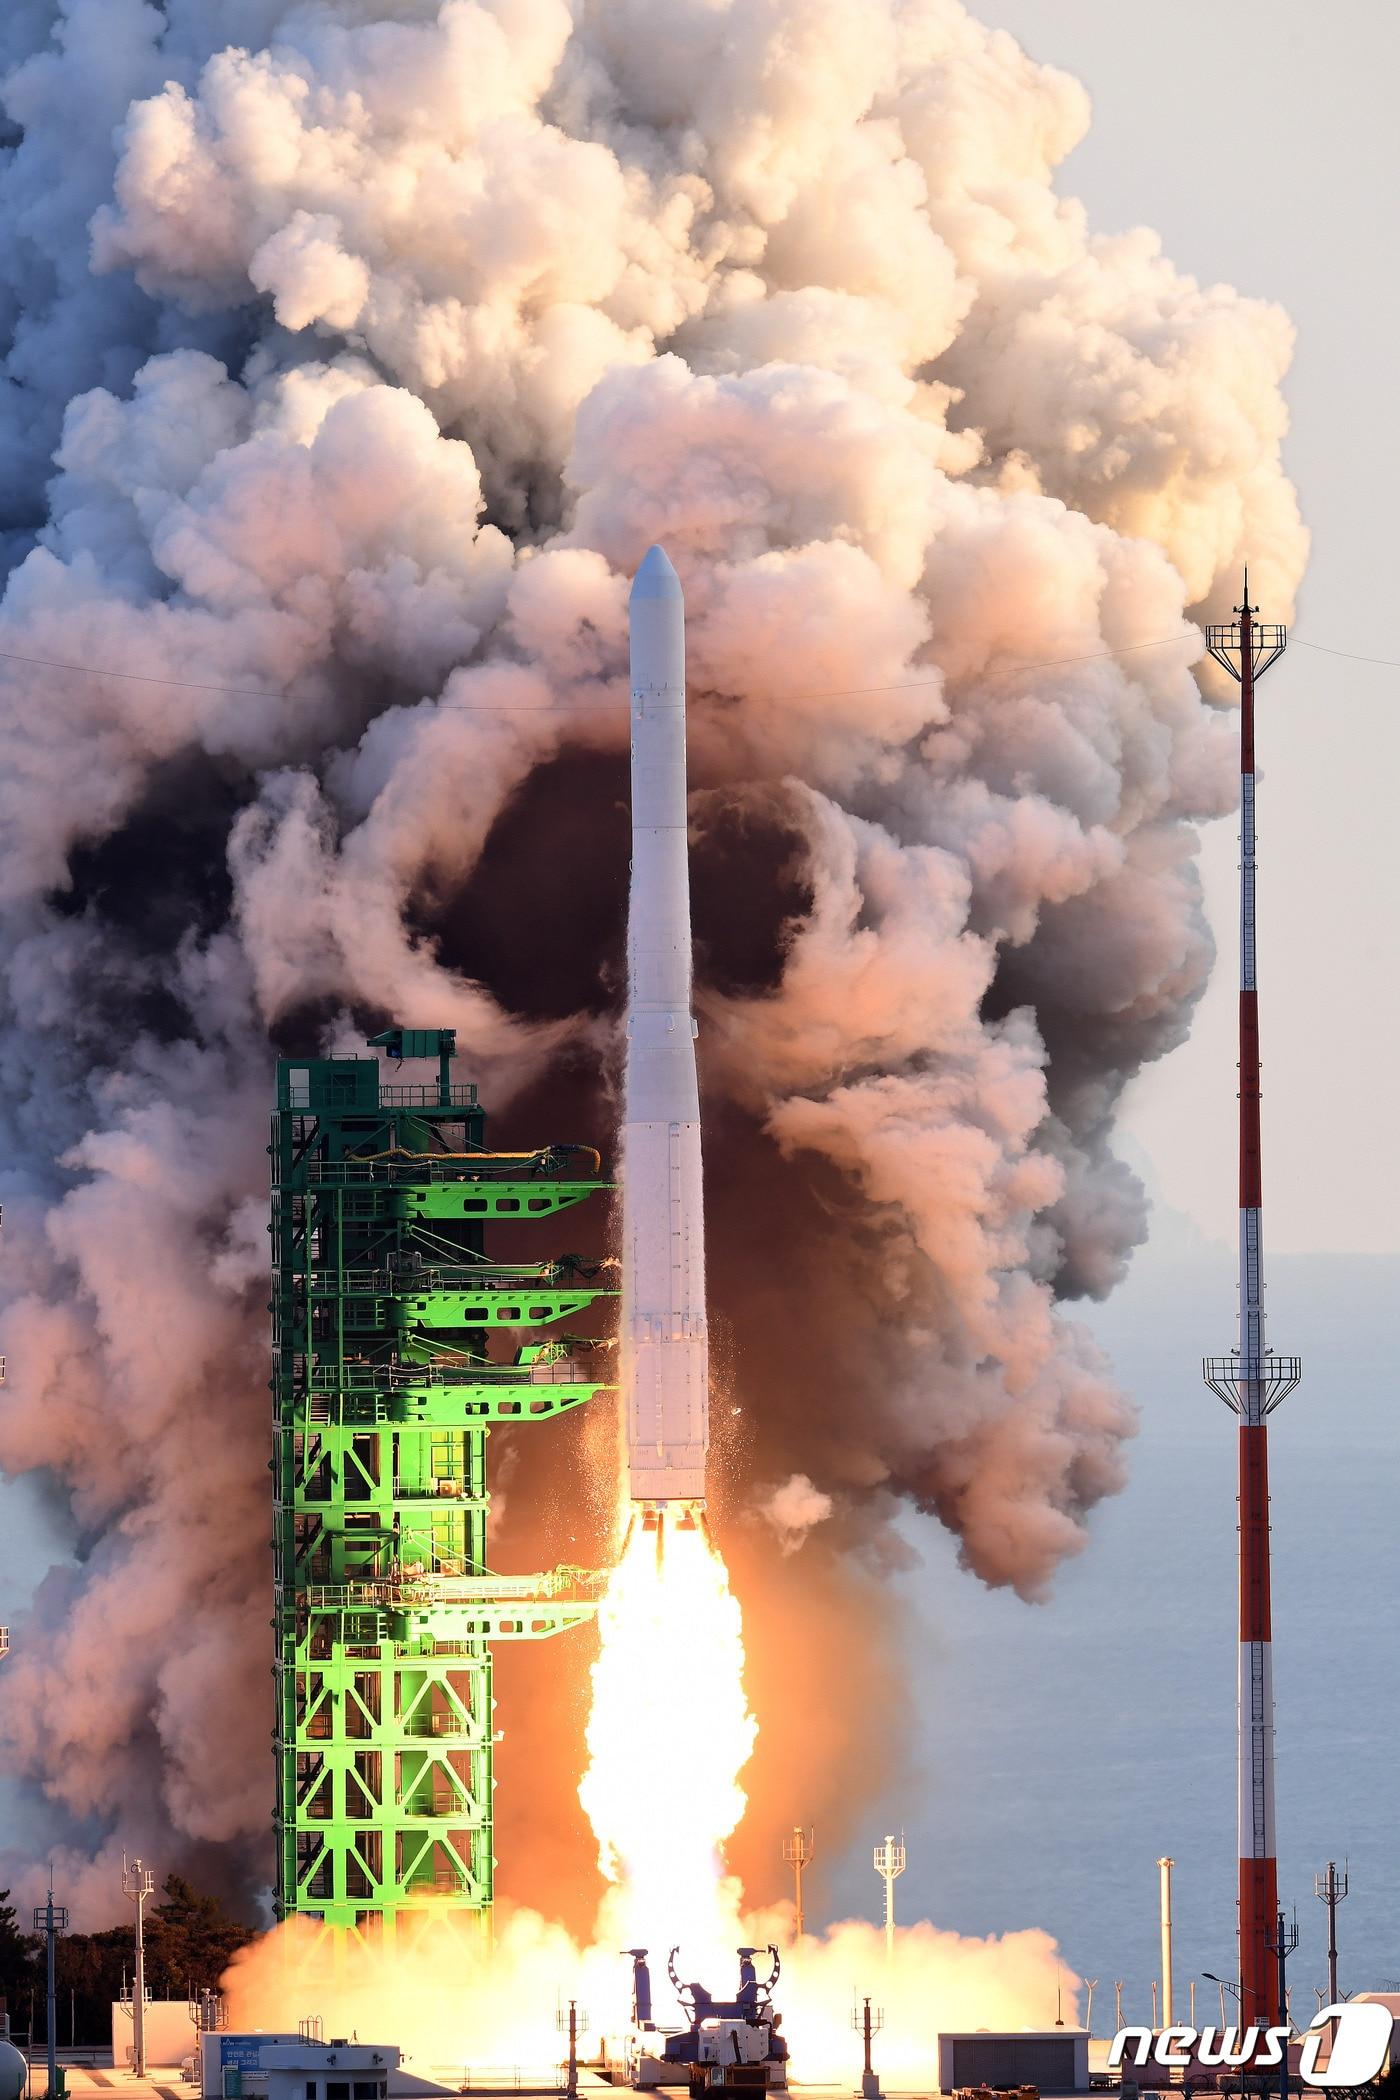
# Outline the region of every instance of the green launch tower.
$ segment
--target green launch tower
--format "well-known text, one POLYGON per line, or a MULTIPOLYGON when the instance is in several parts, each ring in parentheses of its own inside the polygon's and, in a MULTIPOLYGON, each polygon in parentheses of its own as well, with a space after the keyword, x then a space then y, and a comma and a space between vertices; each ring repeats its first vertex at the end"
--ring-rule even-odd
POLYGON ((602 1188, 596 1153, 554 1145, 526 1155, 490 1152, 475 1087, 452 1081, 453 1032, 392 1029, 372 1039, 393 1060, 437 1058, 435 1082, 389 1085, 378 1057, 280 1061, 271 1148, 275 1431, 278 1914, 310 1916, 345 1934, 403 1939, 433 1922, 480 1923, 492 1903, 493 1643, 546 1637, 588 1618, 595 1607, 589 1575, 574 1568, 506 1579, 488 1565, 486 1443, 492 1423, 545 1424, 611 1385, 610 1356, 558 1329, 605 1295, 594 1268, 565 1253, 535 1260, 501 1259, 489 1244, 529 1226, 548 1227, 602 1188))

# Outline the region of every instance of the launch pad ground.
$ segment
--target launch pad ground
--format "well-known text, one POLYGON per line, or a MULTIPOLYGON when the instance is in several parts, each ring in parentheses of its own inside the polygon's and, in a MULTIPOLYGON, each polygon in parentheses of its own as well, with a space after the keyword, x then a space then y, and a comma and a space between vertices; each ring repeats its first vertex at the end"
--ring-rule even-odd
MULTIPOLYGON (((565 2096, 564 2086, 543 2082, 549 2076, 529 2067, 475 2066, 464 2076, 441 2067, 423 2067, 416 2077, 405 2076, 404 2085, 420 2094, 436 2093, 474 2096, 479 2100, 512 2100, 512 2096, 565 2096)), ((198 2100, 198 2086, 185 2081, 179 2067, 153 2067, 144 2079, 102 2063, 61 2065, 70 2100, 99 2100, 99 2096, 118 2094, 122 2100, 198 2100)), ((789 2088, 795 2100, 847 2100, 854 2089, 841 2081, 797 2080, 789 2088)), ((577 2090, 595 2100, 627 2091, 580 2067, 577 2090)), ((939 2100, 935 2086, 882 2086, 883 2100, 939 2100)), ((29 2089, 31 2100, 47 2100, 47 2069, 41 2058, 33 2064, 29 2089)), ((666 2088, 667 2094, 683 2095, 685 2088, 666 2088)))
MULTIPOLYGON (((131 2072, 98 2065, 59 2065, 66 2091, 75 2100, 96 2100, 97 2094, 117 2090, 141 2100, 190 2100, 195 2089, 183 2081, 179 2067, 153 2067, 144 2079, 137 2079, 131 2072)), ((33 2064, 28 2092, 34 2096, 47 2095, 47 2066, 41 2061, 33 2064)))

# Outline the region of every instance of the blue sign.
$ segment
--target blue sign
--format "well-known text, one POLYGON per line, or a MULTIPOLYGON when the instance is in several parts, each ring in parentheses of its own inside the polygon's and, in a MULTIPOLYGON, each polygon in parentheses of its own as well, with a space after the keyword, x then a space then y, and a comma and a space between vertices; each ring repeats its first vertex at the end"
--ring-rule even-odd
POLYGON ((298 2038, 270 2033, 220 2034, 220 2067, 232 2065, 246 2072, 257 2072, 260 2068, 260 2052, 263 2047, 276 2044, 285 2044, 298 2038))

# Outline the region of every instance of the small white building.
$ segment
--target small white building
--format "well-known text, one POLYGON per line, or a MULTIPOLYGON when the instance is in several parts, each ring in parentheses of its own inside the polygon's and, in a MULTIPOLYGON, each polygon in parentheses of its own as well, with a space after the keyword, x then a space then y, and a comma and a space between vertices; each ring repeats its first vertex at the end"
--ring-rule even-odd
POLYGON ((387 2100, 390 2077, 398 2071, 401 2052, 395 2047, 337 2040, 324 2042, 288 2034, 212 2031, 201 2036, 201 2100, 293 2100, 387 2100))
POLYGON ((404 2069, 402 2052, 397 2046, 333 2039, 326 2041, 288 2032, 208 2030, 201 2034, 197 2069, 201 2100, 318 2100, 441 2100, 462 2090, 459 2073, 444 2084, 442 2076, 404 2069))
POLYGON ((267 2100, 387 2100, 390 2075, 398 2070, 401 2052, 395 2047, 333 2041, 327 2044, 273 2044, 261 2050, 261 2067, 266 2083, 267 2100))

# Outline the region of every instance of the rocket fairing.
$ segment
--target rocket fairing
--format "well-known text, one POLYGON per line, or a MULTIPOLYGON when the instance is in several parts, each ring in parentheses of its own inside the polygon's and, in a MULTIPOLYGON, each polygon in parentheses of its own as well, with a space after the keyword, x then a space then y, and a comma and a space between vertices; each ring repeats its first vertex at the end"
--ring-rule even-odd
POLYGON ((652 1505, 703 1502, 708 1438, 708 1373, 702 1164, 692 996, 692 946, 688 866, 683 595, 677 574, 660 546, 651 547, 636 575, 630 596, 632 850, 628 920, 628 982, 623 1161, 622 1342, 630 1499, 652 1505))

